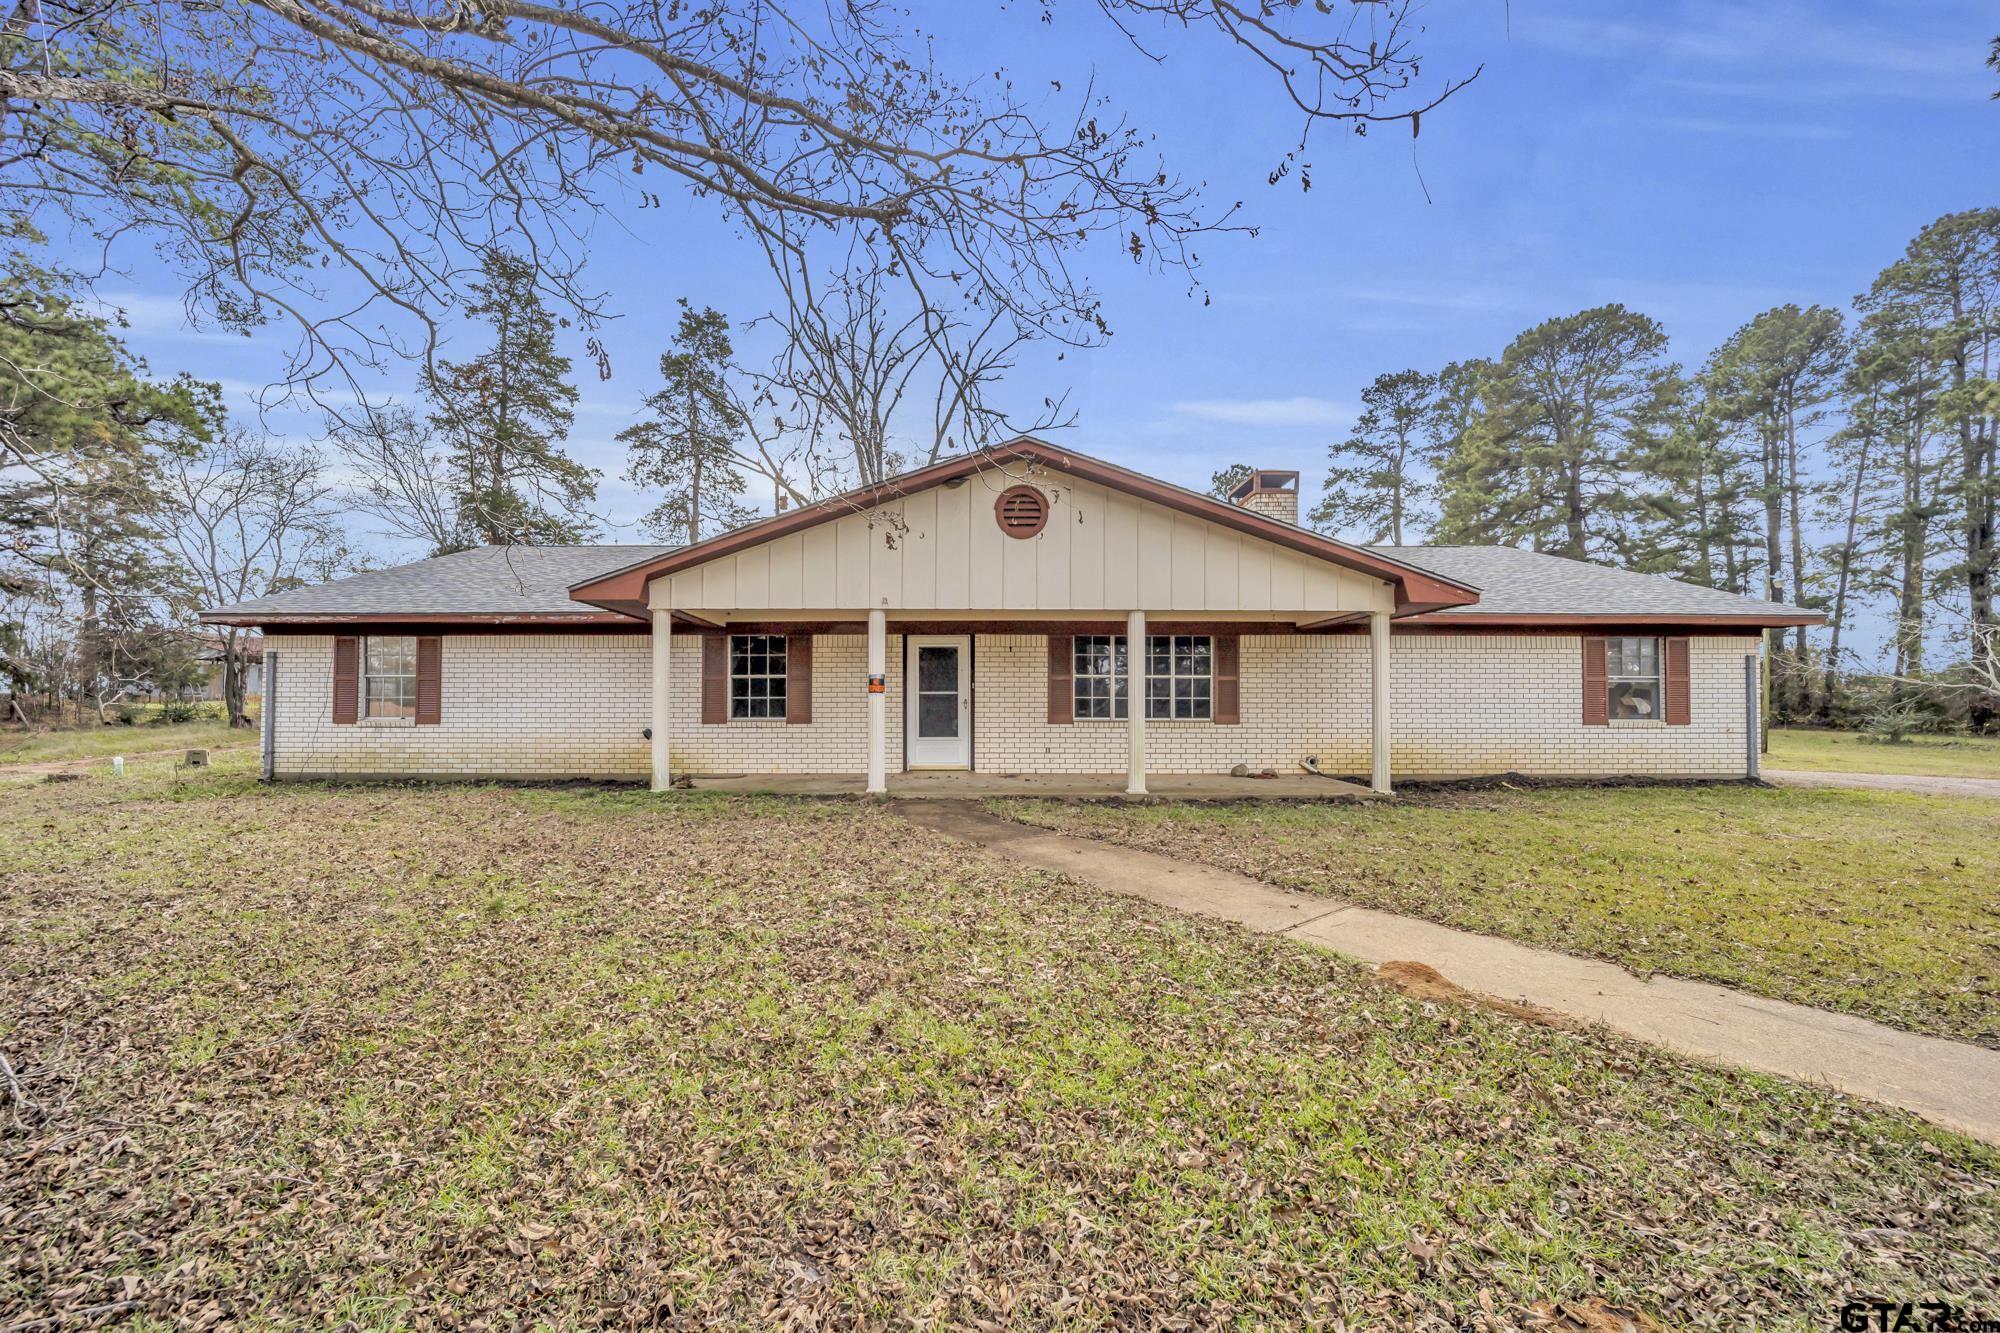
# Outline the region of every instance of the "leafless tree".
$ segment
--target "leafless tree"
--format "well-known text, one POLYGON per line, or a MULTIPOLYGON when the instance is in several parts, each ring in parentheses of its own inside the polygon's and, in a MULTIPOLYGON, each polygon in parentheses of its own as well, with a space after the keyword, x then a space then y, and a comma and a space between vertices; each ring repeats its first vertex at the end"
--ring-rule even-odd
POLYGON ((370 410, 355 421, 338 426, 333 439, 355 480, 348 494, 353 506, 384 524, 384 535, 423 543, 431 555, 456 550, 464 532, 454 495, 448 450, 422 418, 406 407, 392 405, 370 410))
MULTIPOLYGON (((168 538, 185 567, 184 576, 196 598, 208 607, 240 603, 334 575, 350 560, 338 510, 320 458, 310 451, 284 449, 257 435, 237 431, 200 456, 174 459, 163 488, 168 538)), ((237 627, 220 627, 218 638, 222 653, 224 699, 230 726, 249 727, 245 696, 247 632, 237 627)))
POLYGON ((768 409, 775 434, 796 437, 810 477, 875 484, 907 463, 929 463, 944 455, 983 446, 1007 435, 1050 429, 1060 423, 1059 410, 1019 422, 994 402, 990 392, 1035 333, 1018 327, 1005 310, 975 311, 979 322, 951 315, 902 279, 895 261, 863 247, 822 275, 791 251, 767 247, 782 304, 755 322, 778 332, 781 346, 769 368, 754 375, 757 397, 768 409))
MULTIPOLYGON (((482 253, 503 245, 531 262, 538 287, 587 328, 606 308, 579 273, 589 225, 603 209, 661 207, 661 178, 778 245, 813 227, 874 235, 934 303, 1004 313, 1015 328, 1088 341, 1105 327, 1097 298, 1074 264, 1081 248, 1101 238, 1162 269, 1191 269, 1193 240, 1232 219, 1234 209, 1208 207, 1163 162, 1154 140, 1091 86, 1028 92, 989 67, 964 80, 939 67, 904 14, 875 0, 589 0, 561 7, 532 0, 19 0, 0 27, 0 181, 17 215, 107 248, 136 233, 188 278, 190 312, 237 328, 286 319, 299 333, 284 388, 332 402, 369 365, 429 356, 482 253)), ((1410 0, 1048 0, 1016 11, 1047 22, 1092 10, 1162 59, 1168 42, 1192 43, 1195 60, 1236 53, 1277 80, 1307 127, 1418 120, 1464 82, 1418 89, 1410 0)), ((1306 181, 1302 134, 1271 172, 1306 181)))

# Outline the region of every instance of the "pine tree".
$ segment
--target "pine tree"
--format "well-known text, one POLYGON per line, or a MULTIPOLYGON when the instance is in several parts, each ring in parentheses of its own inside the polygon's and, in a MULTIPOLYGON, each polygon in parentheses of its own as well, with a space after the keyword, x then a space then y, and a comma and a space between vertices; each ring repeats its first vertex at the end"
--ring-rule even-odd
POLYGON ((1745 506, 1752 487, 1739 462, 1724 445, 1715 403, 1702 380, 1674 372, 1663 384, 1658 428, 1635 455, 1636 473, 1650 489, 1637 492, 1633 508, 1636 532, 1633 567, 1735 592, 1745 592, 1743 551, 1754 528, 1745 506))
POLYGON ((1328 532, 1357 531, 1369 541, 1403 545, 1407 528, 1430 522, 1428 504, 1435 489, 1434 473, 1440 449, 1438 378, 1413 369, 1383 374, 1362 392, 1364 410, 1349 438, 1329 447, 1330 465, 1322 501, 1310 514, 1313 524, 1328 532))
MULTIPOLYGON (((163 384, 149 380, 144 362, 130 353, 106 320, 81 310, 75 284, 64 275, 33 264, 15 250, 0 269, 0 496, 0 590, 55 609, 74 625, 78 684, 102 708, 115 691, 151 674, 171 640, 159 624, 176 572, 161 552, 156 477, 163 459, 192 451, 218 427, 221 412, 215 387, 180 377, 163 384)), ((20 688, 57 688, 10 654, 3 673, 20 688)), ((0 645, 23 642, 20 623, 0 623, 0 645)))
POLYGON ((433 407, 432 424, 446 438, 462 544, 577 543, 596 534, 585 507, 595 499, 597 473, 567 456, 559 446, 572 424, 578 392, 567 380, 572 362, 555 350, 554 322, 535 287, 535 270, 528 262, 498 250, 488 250, 466 314, 485 320, 494 334, 491 346, 467 363, 441 361, 425 386, 433 407))
POLYGON ((1671 369, 1664 361, 1666 332, 1653 320, 1616 304, 1547 321, 1517 336, 1478 387, 1478 402, 1442 472, 1445 498, 1441 540, 1521 544, 1579 559, 1621 554, 1626 539, 1619 526, 1634 493, 1633 468, 1658 417, 1671 369))
MULTIPOLYGON (((1825 418, 1826 407, 1839 390, 1847 365, 1848 348, 1844 322, 1839 312, 1818 305, 1804 309, 1790 304, 1765 311, 1737 330, 1712 356, 1707 375, 1723 417, 1754 450, 1766 525, 1764 557, 1767 595, 1807 606, 1813 600, 1806 585, 1804 511, 1816 488, 1808 478, 1807 434, 1825 418)), ((1804 716, 1810 708, 1807 631, 1802 625, 1795 630, 1791 660, 1785 678, 1784 703, 1792 716, 1804 716)))
POLYGON ((653 416, 620 432, 617 438, 628 445, 627 479, 662 493, 661 502, 644 517, 647 529, 662 539, 692 543, 748 520, 752 513, 742 501, 745 480, 737 464, 736 448, 745 423, 728 390, 727 379, 733 351, 724 315, 708 307, 696 313, 684 297, 673 349, 661 356, 659 364, 663 387, 644 399, 653 416))
POLYGON ((1852 413, 1875 428, 1881 437, 1881 497, 1872 505, 1875 540, 1860 549, 1864 582, 1894 599, 1895 622, 1892 640, 1896 676, 1917 676, 1925 670, 1926 608, 1937 590, 1939 559, 1946 554, 1945 521, 1952 512, 1947 451, 1948 426, 1939 405, 1946 379, 1933 341, 1918 312, 1902 302, 1863 302, 1871 311, 1864 319, 1850 384, 1859 401, 1852 413))
MULTIPOLYGON (((1957 450, 1954 507, 1961 540, 1959 576, 1966 595, 1971 626, 1970 648, 1976 675, 1980 673, 1994 638, 1985 630, 1995 622, 1996 515, 2000 513, 2000 208, 1985 208, 1944 216, 1923 229, 1899 260, 1880 275, 1863 305, 1872 309, 1888 301, 1903 304, 1913 322, 1926 331, 1946 379, 1937 406, 1956 438, 1957 450)), ((2000 715, 2000 700, 1981 697, 1971 707, 1971 721, 1982 730, 2000 715)))
POLYGON ((1243 483, 1249 480, 1255 470, 1250 464, 1234 463, 1215 471, 1211 478, 1209 494, 1218 499, 1228 500, 1235 489, 1243 483))

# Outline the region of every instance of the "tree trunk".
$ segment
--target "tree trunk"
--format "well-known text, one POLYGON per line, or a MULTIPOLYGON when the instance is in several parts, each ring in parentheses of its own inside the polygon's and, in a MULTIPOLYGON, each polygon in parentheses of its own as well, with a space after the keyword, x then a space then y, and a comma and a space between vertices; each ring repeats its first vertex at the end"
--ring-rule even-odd
MULTIPOLYGON (((1784 474, 1790 531, 1792 603, 1803 606, 1805 598, 1803 530, 1801 515, 1803 483, 1800 475, 1795 402, 1788 392, 1785 401, 1785 445, 1784 474)), ((1795 628, 1791 708, 1793 716, 1802 717, 1811 710, 1808 637, 1806 626, 1795 628)))
POLYGON ((1824 678, 1824 688, 1818 711, 1822 721, 1830 723, 1833 719, 1838 681, 1840 643, 1855 552, 1862 498, 1873 434, 1864 432, 1861 439, 1843 542, 1840 551, 1830 631, 1829 651, 1824 678))
MULTIPOLYGON (((1783 532, 1784 522, 1782 466, 1777 432, 1767 420, 1761 430, 1762 444, 1763 495, 1766 522, 1765 541, 1766 574, 1764 595, 1767 599, 1778 600, 1783 596, 1784 550, 1783 532)), ((1768 671, 1775 673, 1781 656, 1776 650, 1782 645, 1782 630, 1769 635, 1768 671)))
POLYGON ((247 672, 247 661, 238 636, 232 632, 224 646, 223 673, 223 692, 228 725, 232 728, 249 728, 252 724, 247 714, 245 685, 247 672))
POLYGON ((1587 558, 1586 532, 1585 525, 1586 508, 1581 479, 1580 465, 1573 463, 1567 468, 1565 504, 1566 549, 1564 553, 1573 559, 1582 560, 1587 558))

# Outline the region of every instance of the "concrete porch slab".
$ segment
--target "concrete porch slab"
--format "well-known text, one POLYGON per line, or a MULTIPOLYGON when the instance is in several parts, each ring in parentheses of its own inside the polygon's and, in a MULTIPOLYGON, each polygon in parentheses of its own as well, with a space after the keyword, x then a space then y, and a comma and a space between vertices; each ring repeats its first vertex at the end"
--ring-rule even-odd
MULTIPOLYGON (((1127 797, 1125 774, 1030 774, 951 771, 921 771, 889 774, 887 795, 893 799, 981 799, 997 797, 1044 797, 1073 799, 1221 801, 1279 800, 1284 801, 1327 801, 1376 799, 1374 792, 1358 784, 1300 773, 1265 779, 1219 775, 1153 775, 1148 778, 1149 795, 1145 797, 1127 797)), ((692 779, 694 789, 742 793, 805 795, 861 795, 865 780, 858 774, 837 774, 754 774, 699 776, 692 779)))

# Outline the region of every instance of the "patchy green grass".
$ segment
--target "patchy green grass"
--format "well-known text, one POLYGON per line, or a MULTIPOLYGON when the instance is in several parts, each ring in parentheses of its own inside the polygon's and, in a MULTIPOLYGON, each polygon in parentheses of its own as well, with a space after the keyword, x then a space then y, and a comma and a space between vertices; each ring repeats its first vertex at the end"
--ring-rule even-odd
POLYGON ((1913 736, 1895 743, 1885 743, 1858 732, 1803 729, 1774 729, 1770 735, 1770 749, 1763 762, 1768 768, 1855 773, 1875 773, 2000 779, 2000 737, 1913 736))
POLYGON ((0 1044, 21 1074, 29 1106, 0 1120, 0 1327, 98 1305, 161 1324, 570 1327, 611 1321, 747 1326, 1274 1326, 1501 1329, 1541 1326, 1535 1307, 1601 1295, 1681 1327, 1826 1327, 1849 1292, 1915 1293, 2000 1309, 2000 1153, 1833 1094, 1679 1061, 1616 1039, 1403 999, 1336 957, 1026 872, 911 826, 883 806, 592 790, 258 787, 235 756, 216 772, 12 787, 0 805, 0 1044))
POLYGON ((2000 802, 1870 792, 1717 786, 1466 790, 1412 795, 1392 804, 1122 808, 1021 801, 993 802, 996 811, 1033 823, 1208 862, 1293 888, 1660 972, 1735 985, 1786 1000, 1860 1014, 1908 1028, 2000 1047, 2000 802))
POLYGON ((29 731, 16 727, 0 730, 0 765, 103 758, 119 754, 131 755, 175 749, 256 746, 258 734, 254 729, 230 729, 223 720, 205 719, 184 724, 90 725, 69 728, 29 731))

